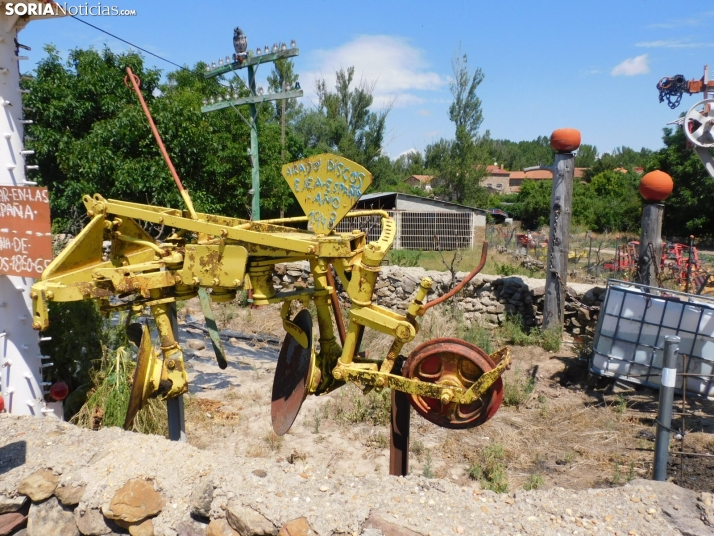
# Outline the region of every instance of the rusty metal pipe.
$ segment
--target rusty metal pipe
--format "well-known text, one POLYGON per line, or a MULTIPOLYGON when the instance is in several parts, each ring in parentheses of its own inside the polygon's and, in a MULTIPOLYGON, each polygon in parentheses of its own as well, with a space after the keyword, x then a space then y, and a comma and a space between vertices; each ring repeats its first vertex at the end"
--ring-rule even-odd
POLYGON ((418 315, 423 316, 428 309, 442 303, 452 297, 465 287, 483 268, 486 262, 488 247, 488 242, 484 241, 482 247, 481 259, 478 265, 457 285, 449 292, 438 298, 429 302, 421 307, 418 312, 418 315))
POLYGON ((141 92, 139 86, 140 80, 138 76, 134 74, 131 68, 127 67, 127 75, 124 80, 125 85, 129 87, 129 79, 134 90, 137 95, 143 110, 148 120, 150 127, 159 147, 163 157, 176 184, 181 196, 185 202, 190 215, 191 219, 197 220, 197 215, 193 206, 192 202, 179 177, 164 145, 161 137, 156 127, 150 112, 141 92))

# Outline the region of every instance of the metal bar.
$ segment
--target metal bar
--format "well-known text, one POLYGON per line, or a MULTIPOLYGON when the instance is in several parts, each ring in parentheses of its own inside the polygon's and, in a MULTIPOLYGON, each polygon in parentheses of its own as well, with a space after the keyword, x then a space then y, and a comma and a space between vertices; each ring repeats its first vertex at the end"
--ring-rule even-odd
POLYGON ((346 337, 346 331, 337 293, 335 278, 332 272, 332 264, 327 264, 326 276, 328 285, 333 288, 330 294, 330 298, 340 339, 341 345, 344 345, 346 337))
POLYGON ((689 240, 689 248, 687 266, 687 271, 685 289, 685 293, 689 293, 690 289, 692 269, 692 253, 694 241, 694 235, 690 235, 689 240))
POLYGON ((249 104, 261 104, 265 102, 274 101, 284 99, 303 97, 303 90, 292 90, 290 91, 260 95, 252 95, 247 97, 243 97, 235 99, 231 99, 207 105, 201 107, 201 112, 205 113, 219 110, 233 106, 239 106, 249 104))
POLYGON ((700 453, 688 452, 676 451, 672 451, 671 454, 676 455, 682 456, 683 457, 688 456, 692 457, 713 458, 714 458, 713 454, 700 453))
MULTIPOLYGON (((168 399, 167 402, 168 424, 169 440, 176 441, 186 442, 184 404, 183 394, 177 397, 168 399)), ((179 339, 179 333, 176 303, 174 302, 167 305, 168 315, 171 325, 175 341, 178 343, 179 339)))
POLYGON ((222 75, 243 68, 257 66, 263 63, 273 62, 279 59, 293 57, 299 55, 299 49, 297 48, 290 49, 273 53, 262 54, 259 56, 247 56, 242 62, 237 61, 212 69, 204 74, 204 78, 210 78, 222 75))
MULTIPOLYGON (((254 103, 250 103, 250 149, 252 172, 252 181, 251 185, 252 193, 251 218, 253 221, 260 220, 260 182, 259 159, 258 130, 257 119, 258 111, 254 103)), ((248 81, 252 95, 256 96, 256 90, 255 71, 254 67, 249 65, 248 68, 248 81)))
MULTIPOLYGON (((406 393, 392 389, 391 394, 391 416, 390 439, 390 476, 407 476, 409 468, 409 449, 410 427, 410 404, 406 393)), ((401 374, 401 370, 396 370, 393 372, 401 374)), ((395 367, 395 369, 400 369, 400 367, 395 367)))
POLYGON ((674 390, 676 381, 677 353, 681 337, 673 336, 665 336, 664 365, 662 374, 655 443, 655 449, 653 479, 659 481, 665 481, 666 477, 671 423, 673 407, 674 390))
POLYGON ((130 67, 127 67, 127 76, 124 81, 125 85, 129 86, 127 79, 130 80, 134 90, 137 95, 143 110, 145 114, 163 157, 186 205, 192 219, 197 219, 197 217, 192 202, 179 177, 168 154, 148 108, 139 87, 140 80, 133 72, 130 67))

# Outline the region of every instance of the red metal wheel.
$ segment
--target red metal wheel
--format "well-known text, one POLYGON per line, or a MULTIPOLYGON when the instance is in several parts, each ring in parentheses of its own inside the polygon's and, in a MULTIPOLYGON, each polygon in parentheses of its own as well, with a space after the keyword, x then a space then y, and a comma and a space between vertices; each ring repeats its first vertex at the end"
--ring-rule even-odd
MULTIPOLYGON (((472 385, 485 373, 496 367, 495 363, 483 350, 474 345, 458 339, 448 338, 439 338, 422 343, 410 354, 403 368, 403 375, 407 378, 416 378, 422 381, 447 386, 467 389, 472 385)), ((503 396, 503 383, 500 377, 482 397, 467 405, 451 403, 444 404, 438 399, 422 397, 418 395, 407 394, 411 404, 422 417, 439 426, 454 429, 466 429, 482 425, 494 415, 500 406, 503 396)))

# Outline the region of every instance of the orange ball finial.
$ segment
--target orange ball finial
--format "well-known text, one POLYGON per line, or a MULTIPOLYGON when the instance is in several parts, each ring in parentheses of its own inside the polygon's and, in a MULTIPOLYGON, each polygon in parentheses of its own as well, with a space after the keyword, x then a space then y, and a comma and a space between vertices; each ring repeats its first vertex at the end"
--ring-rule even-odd
POLYGON ((659 170, 655 170, 648 173, 643 176, 639 185, 639 192, 646 201, 655 202, 663 201, 672 193, 674 184, 671 176, 666 173, 659 170))
POLYGON ((581 133, 576 129, 568 128, 556 129, 551 135, 550 140, 551 147, 557 152, 562 153, 573 152, 579 148, 581 141, 581 133))

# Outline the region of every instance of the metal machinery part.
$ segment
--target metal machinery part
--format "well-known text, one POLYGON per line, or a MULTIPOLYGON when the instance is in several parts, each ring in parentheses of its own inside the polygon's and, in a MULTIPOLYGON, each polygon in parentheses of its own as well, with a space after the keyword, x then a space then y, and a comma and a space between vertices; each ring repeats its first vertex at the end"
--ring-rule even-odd
POLYGON ((706 99, 697 103, 688 110, 685 116, 684 125, 684 132, 689 141, 697 147, 703 147, 707 148, 714 147, 714 137, 712 133, 712 128, 714 125, 714 113, 712 110, 712 104, 714 104, 714 99, 706 99))
MULTIPOLYGON (((106 313, 125 310, 138 317, 149 307, 159 333, 160 351, 152 349, 145 328, 139 344, 140 353, 126 426, 149 397, 158 396, 165 400, 178 397, 189 389, 181 349, 175 339, 167 312, 173 302, 200 295, 204 312, 210 312, 210 302, 231 301, 238 290, 252 290, 255 306, 283 303, 281 316, 287 335, 281 354, 274 387, 273 417, 277 433, 288 430, 306 394, 328 393, 349 381, 369 390, 390 387, 420 398, 444 401, 444 406, 456 409, 458 427, 466 428, 483 423, 496 411, 502 391, 500 376, 510 364, 510 353, 502 352, 490 362, 487 355, 465 343, 450 343, 459 349, 449 352, 429 352, 443 362, 442 371, 456 371, 434 381, 421 381, 426 364, 411 379, 392 372, 403 346, 413 340, 419 327, 416 319, 434 304, 450 298, 479 271, 486 259, 487 246, 484 242, 481 264, 447 295, 425 304, 432 282, 425 277, 403 316, 372 302, 372 296, 381 264, 396 237, 396 222, 384 211, 349 211, 372 181, 370 172, 351 161, 326 153, 283 166, 283 173, 307 217, 254 221, 106 199, 98 195, 83 197, 90 222, 55 259, 32 288, 33 328, 41 330, 48 326, 48 307, 55 302, 95 299, 106 313), (273 287, 274 264, 308 260, 314 281, 311 287, 285 291, 273 287), (344 338, 339 343, 334 332, 331 296, 335 290, 327 273, 333 266, 351 301, 344 338), (395 339, 387 355, 381 360, 366 362, 356 358, 364 329, 374 329, 395 339), (383 227, 378 241, 367 243, 365 232, 338 233, 333 230, 342 218, 379 214, 383 227), (143 228, 140 221, 163 225, 176 231, 163 242, 156 242, 143 228), (313 351, 312 321, 305 308, 310 301, 315 307, 320 351, 313 351), (109 259, 102 258, 102 241, 112 241, 109 259), (292 302, 302 303, 303 312, 290 319, 292 302), (310 232, 290 225, 307 223, 314 229, 310 232)), ((438 339, 421 345, 441 349, 444 342, 438 339)), ((443 414, 443 406, 425 413, 441 423, 432 413, 443 414)), ((216 346, 218 363, 225 367, 222 351, 216 346)))
POLYGON ((307 396, 311 373, 314 369, 314 361, 312 338, 312 319, 307 309, 301 309, 293 320, 294 325, 306 335, 302 342, 307 341, 307 345, 303 346, 291 333, 286 334, 280 352, 277 364, 273 383, 271 401, 271 416, 274 432, 278 435, 283 435, 289 430, 298 414, 303 402, 307 396))
MULTIPOLYGON (((418 346, 410 355, 403 368, 404 377, 447 387, 466 390, 476 383, 484 374, 496 369, 496 363, 480 348, 461 340, 449 338, 443 338, 425 342, 418 346)), ((445 428, 460 429, 469 428, 483 424, 494 415, 500 406, 503 396, 503 380, 499 377, 484 392, 480 397, 467 404, 457 404, 447 391, 439 398, 425 397, 414 394, 407 395, 411 404, 420 415, 431 422, 445 428)))

